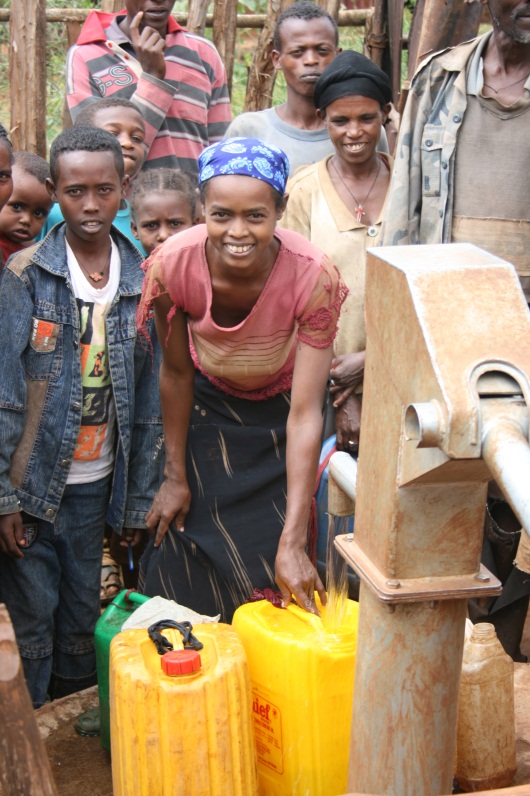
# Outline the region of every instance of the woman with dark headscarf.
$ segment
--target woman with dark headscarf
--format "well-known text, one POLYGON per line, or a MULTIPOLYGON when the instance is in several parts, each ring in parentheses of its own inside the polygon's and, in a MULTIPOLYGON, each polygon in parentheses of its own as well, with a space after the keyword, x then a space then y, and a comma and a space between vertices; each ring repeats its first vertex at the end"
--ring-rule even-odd
POLYGON ((390 83, 385 73, 363 55, 353 51, 345 51, 338 55, 326 68, 316 83, 314 98, 318 113, 325 122, 336 153, 298 173, 288 184, 289 202, 281 222, 282 227, 299 232, 324 251, 337 266, 349 290, 340 320, 331 371, 333 406, 336 410, 335 424, 338 448, 356 454, 358 447, 361 404, 358 396, 362 389, 365 353, 364 301, 366 249, 377 243, 393 162, 391 156, 376 152, 381 128, 388 116, 392 97, 390 83))
POLYGON ((171 238, 149 258, 140 315, 141 332, 152 310, 163 355, 160 384, 166 456, 163 482, 145 521, 156 537, 141 562, 144 593, 166 596, 205 614, 219 614, 229 622, 236 607, 249 598, 254 588, 280 587, 284 603, 294 597, 303 608, 315 613, 314 589, 325 603, 324 589, 306 553, 308 519, 319 454, 323 400, 339 313, 346 292, 335 267, 322 252, 295 233, 275 228, 286 206, 285 186, 290 167, 282 150, 252 138, 231 138, 205 149, 199 159, 199 178, 206 222, 171 238))

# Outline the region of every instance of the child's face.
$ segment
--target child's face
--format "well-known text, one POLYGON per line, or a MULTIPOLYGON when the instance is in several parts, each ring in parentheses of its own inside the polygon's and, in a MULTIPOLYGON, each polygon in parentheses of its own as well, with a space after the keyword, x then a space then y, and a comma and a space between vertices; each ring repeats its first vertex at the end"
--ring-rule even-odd
POLYGON ((209 264, 236 274, 249 275, 267 263, 273 253, 274 230, 283 213, 283 207, 277 209, 272 187, 268 183, 249 176, 237 175, 225 175, 212 178, 207 185, 204 207, 208 238, 207 254, 209 264))
POLYGON ((0 141, 0 210, 2 209, 12 193, 13 186, 12 177, 12 158, 11 151, 8 145, 5 141, 0 141))
POLYGON ((106 244, 112 223, 119 209, 128 181, 126 177, 122 180, 118 172, 113 153, 106 151, 97 152, 76 151, 62 153, 58 159, 58 173, 56 185, 49 183, 48 188, 53 199, 58 202, 65 220, 67 239, 72 246, 78 245, 81 249, 98 244, 106 244))
POLYGON ((13 181, 13 190, 11 195, 0 214, 0 230, 11 243, 26 244, 33 240, 40 232, 46 220, 52 205, 52 200, 47 190, 46 185, 41 183, 38 179, 15 164, 12 169, 13 181))
POLYGON ((177 233, 189 228, 197 223, 197 219, 193 218, 189 205, 182 195, 170 190, 153 192, 141 198, 135 210, 135 219, 131 223, 133 233, 140 241, 145 251, 149 256, 154 249, 168 238, 177 233))
POLYGON ((145 160, 147 153, 145 142, 145 126, 141 113, 131 108, 121 107, 108 107, 97 111, 93 118, 93 125, 109 132, 117 138, 121 146, 124 160, 125 174, 132 180, 139 172, 145 160))

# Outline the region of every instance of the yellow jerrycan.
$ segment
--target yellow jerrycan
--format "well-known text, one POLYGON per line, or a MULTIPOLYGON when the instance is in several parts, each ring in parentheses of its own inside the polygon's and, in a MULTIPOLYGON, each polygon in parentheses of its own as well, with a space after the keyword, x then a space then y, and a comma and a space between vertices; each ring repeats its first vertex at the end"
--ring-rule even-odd
POLYGON ((130 630, 119 633, 112 639, 110 654, 110 695, 113 796, 253 796, 257 794, 256 767, 252 732, 250 684, 245 652, 235 631, 226 623, 197 625, 192 629, 189 623, 160 622, 146 630, 130 630), (186 633, 176 625, 185 625, 186 633))
POLYGON ((234 613, 233 624, 241 639, 247 655, 252 689, 252 713, 258 765, 258 784, 260 796, 335 796, 347 792, 347 784, 358 616, 358 603, 346 600, 343 618, 332 630, 326 627, 326 611, 317 600, 322 619, 293 605, 281 610, 264 600, 243 605, 234 613))

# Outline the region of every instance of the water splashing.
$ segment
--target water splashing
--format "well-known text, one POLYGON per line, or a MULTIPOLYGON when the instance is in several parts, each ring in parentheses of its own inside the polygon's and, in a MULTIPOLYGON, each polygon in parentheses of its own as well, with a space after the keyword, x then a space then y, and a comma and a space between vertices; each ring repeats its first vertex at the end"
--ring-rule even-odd
POLYGON ((348 585, 347 565, 344 559, 337 551, 334 545, 334 540, 337 535, 347 533, 349 517, 337 517, 329 515, 329 519, 326 556, 326 589, 328 598, 326 610, 323 619, 324 626, 327 632, 337 632, 343 623, 347 609, 348 585))

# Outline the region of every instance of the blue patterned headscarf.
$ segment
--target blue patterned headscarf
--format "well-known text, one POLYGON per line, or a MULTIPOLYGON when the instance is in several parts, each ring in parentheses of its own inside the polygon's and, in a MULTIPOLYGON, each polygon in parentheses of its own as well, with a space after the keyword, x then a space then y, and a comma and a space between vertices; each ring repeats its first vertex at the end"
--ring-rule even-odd
POLYGON ((239 175, 250 176, 268 183, 283 196, 289 173, 289 160, 283 151, 271 144, 267 144, 257 138, 237 137, 222 140, 206 148, 198 158, 199 178, 199 185, 216 176, 227 175, 239 175))

